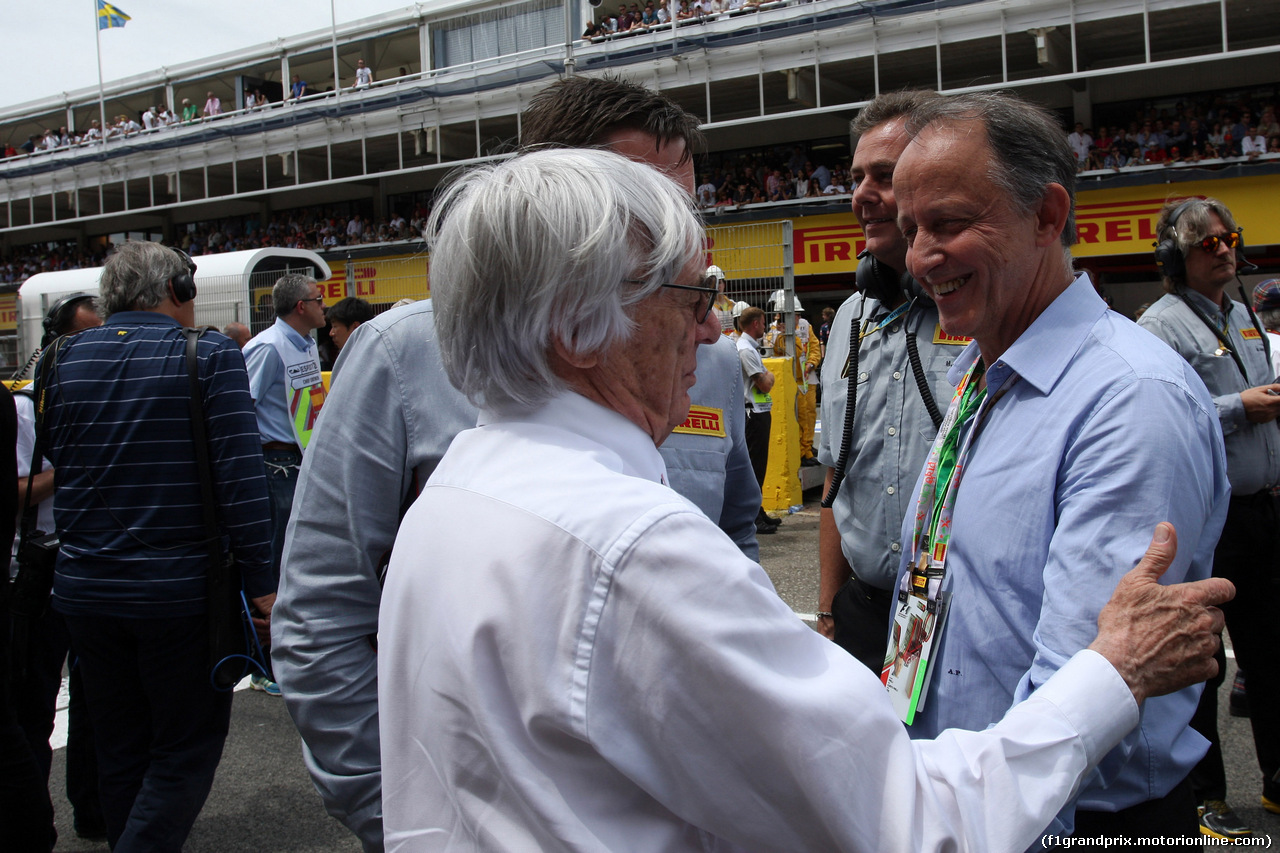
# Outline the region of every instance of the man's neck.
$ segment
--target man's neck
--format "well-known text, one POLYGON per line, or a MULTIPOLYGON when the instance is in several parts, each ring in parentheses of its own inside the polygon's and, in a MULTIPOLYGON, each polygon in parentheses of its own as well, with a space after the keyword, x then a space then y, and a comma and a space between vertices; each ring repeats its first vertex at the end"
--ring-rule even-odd
POLYGON ((304 319, 300 316, 296 314, 285 318, 284 322, 304 338, 309 336, 310 332, 313 327, 304 319))
POLYGON ((1224 307, 1226 303, 1225 296, 1225 284, 1216 286, 1211 284, 1194 282, 1188 281, 1186 285, 1188 289, 1200 294, 1213 303, 1216 307, 1220 309, 1224 307))

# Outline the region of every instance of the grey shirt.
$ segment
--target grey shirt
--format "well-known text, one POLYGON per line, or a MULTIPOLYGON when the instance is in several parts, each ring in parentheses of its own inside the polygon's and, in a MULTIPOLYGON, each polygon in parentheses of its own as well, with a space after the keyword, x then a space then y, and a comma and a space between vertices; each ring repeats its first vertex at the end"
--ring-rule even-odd
MULTIPOLYGON (((303 461, 286 539, 277 601, 272 616, 272 661, 289 711, 302 736, 305 762, 328 810, 356 834, 370 850, 382 850, 381 767, 378 722, 377 660, 374 648, 382 589, 376 572, 395 540, 402 502, 415 484, 424 485, 457 434, 476 425, 478 412, 449 382, 440 360, 431 301, 427 300, 391 310, 359 326, 341 352, 328 394, 303 461)), ((725 436, 673 434, 661 449, 671 485, 716 521, 750 559, 759 559, 753 521, 761 498, 746 451, 738 360, 729 342, 699 348, 698 381, 690 393, 694 404, 723 409, 725 436)))
MULTIPOLYGON (((905 327, 901 317, 879 331, 865 335, 859 353, 855 420, 846 476, 832 509, 844 555, 858 580, 878 589, 891 589, 896 579, 902 550, 900 535, 903 519, 910 508, 910 496, 923 467, 936 432, 917 387, 908 358, 905 327)), ((826 354, 821 371, 823 427, 816 454, 821 464, 834 468, 839 454, 846 419, 851 322, 861 314, 860 329, 875 329, 891 312, 876 300, 856 293, 844 302, 831 324, 826 354)), ((909 313, 906 324, 916 333, 922 368, 939 410, 945 413, 954 390, 947 380, 947 369, 964 348, 965 338, 943 344, 937 310, 931 302, 921 299, 909 313)))
POLYGON ((1280 428, 1275 421, 1260 424, 1247 421, 1240 391, 1270 383, 1273 378, 1262 340, 1244 306, 1226 298, 1227 312, 1197 291, 1186 290, 1188 297, 1214 322, 1222 326, 1232 349, 1239 354, 1248 374, 1247 379, 1216 336, 1177 295, 1166 294, 1149 308, 1139 321, 1139 325, 1156 335, 1186 359, 1207 387, 1216 407, 1225 440, 1229 480, 1233 496, 1245 496, 1275 487, 1280 480, 1280 428))

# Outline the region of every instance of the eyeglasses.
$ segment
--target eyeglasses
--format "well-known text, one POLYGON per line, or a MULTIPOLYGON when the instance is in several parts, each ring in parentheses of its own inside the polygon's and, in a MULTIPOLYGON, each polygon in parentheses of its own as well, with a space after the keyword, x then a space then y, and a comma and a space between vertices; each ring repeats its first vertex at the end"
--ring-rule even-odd
POLYGON ((314 302, 322 305, 324 302, 324 296, 318 296, 313 298, 300 299, 299 302, 314 302))
POLYGON ((718 276, 707 275, 702 278, 699 286, 676 284, 672 283, 660 285, 668 288, 698 292, 704 294, 695 305, 694 310, 696 322, 700 324, 706 321, 715 302, 720 293, 718 276))
POLYGON ((1204 238, 1199 245, 1202 250, 1211 255, 1216 253, 1221 243, 1226 243, 1227 247, 1231 249, 1236 249, 1240 247, 1241 243, 1241 232, 1237 230, 1220 235, 1211 235, 1204 238))

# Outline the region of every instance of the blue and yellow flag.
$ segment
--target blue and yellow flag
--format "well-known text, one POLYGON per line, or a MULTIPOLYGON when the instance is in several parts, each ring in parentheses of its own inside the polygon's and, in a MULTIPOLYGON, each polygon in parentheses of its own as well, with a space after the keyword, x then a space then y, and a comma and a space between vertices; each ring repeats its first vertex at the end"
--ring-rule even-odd
POLYGON ((130 16, 104 0, 97 0, 98 30, 124 27, 127 21, 131 20, 130 16))

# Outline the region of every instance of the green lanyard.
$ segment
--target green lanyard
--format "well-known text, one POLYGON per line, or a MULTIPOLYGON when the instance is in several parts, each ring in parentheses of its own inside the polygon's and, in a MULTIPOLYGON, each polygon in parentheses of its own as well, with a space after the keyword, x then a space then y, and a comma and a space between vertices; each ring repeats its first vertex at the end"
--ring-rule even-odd
MULTIPOLYGON (((940 444, 937 456, 937 479, 934 491, 931 519, 927 532, 926 543, 930 550, 937 544, 947 544, 950 536, 950 523, 946 524, 940 532, 939 526, 943 513, 944 506, 950 507, 954 502, 954 495, 951 487, 959 456, 959 441, 963 426, 973 415, 985 397, 986 388, 978 389, 979 382, 975 380, 983 371, 982 361, 980 357, 970 372, 970 378, 961 394, 956 418, 940 444)), ((958 489, 958 481, 954 484, 958 489)))

